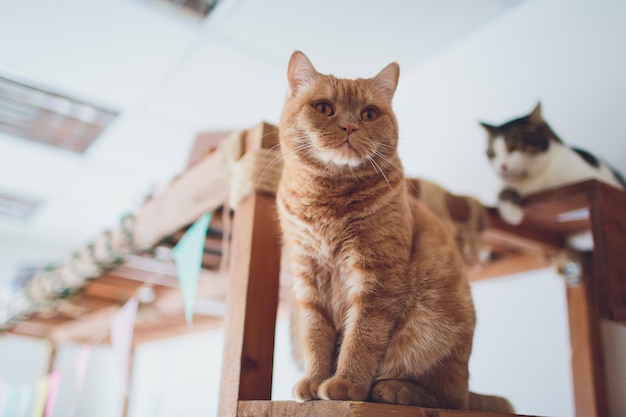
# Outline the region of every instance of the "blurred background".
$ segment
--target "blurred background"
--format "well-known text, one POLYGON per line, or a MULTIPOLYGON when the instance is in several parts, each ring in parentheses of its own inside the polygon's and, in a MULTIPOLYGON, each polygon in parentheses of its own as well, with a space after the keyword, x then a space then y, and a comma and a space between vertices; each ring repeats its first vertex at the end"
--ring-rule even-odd
MULTIPOLYGON (((428 178, 455 192, 475 196, 488 206, 495 202, 499 184, 485 157, 486 138, 477 121, 498 124, 529 113, 540 99, 545 119, 565 142, 591 151, 626 173, 626 77, 626 3, 621 0, 580 1, 502 0, 330 1, 245 0, 197 1, 119 0, 70 0, 18 2, 0 1, 0 300, 11 300, 14 280, 26 269, 55 262, 116 223, 125 212, 136 210, 148 195, 156 194, 184 169, 197 133, 249 128, 261 121, 277 123, 286 88, 286 66, 293 49, 304 50, 319 71, 343 77, 371 77, 392 60, 400 63, 401 77, 394 104, 400 127, 400 153, 408 175, 428 178)), ((552 269, 473 284, 479 319, 472 365, 472 390, 506 394, 521 414, 573 416, 567 316, 563 282, 552 269)), ((107 346, 98 346, 92 355, 76 415, 120 416, 125 408, 128 416, 215 415, 223 334, 218 330, 145 344, 136 349, 131 395, 126 403, 107 346)), ((7 383, 30 383, 47 371, 47 341, 8 335, 0 337, 0 378, 7 383)), ((280 360, 275 379, 275 397, 287 399, 297 373, 288 361, 280 360)), ((55 359, 61 368, 72 369, 80 345, 59 346, 55 359)), ((62 388, 53 416, 65 416, 75 395, 71 384, 62 388)), ((609 390, 623 391, 626 371, 624 362, 610 371, 609 390)), ((288 356, 284 321, 279 324, 277 355, 288 356)), ((624 415, 626 408, 621 394, 610 396, 612 411, 624 415)), ((611 338, 625 342, 624 328, 610 329, 611 338)))

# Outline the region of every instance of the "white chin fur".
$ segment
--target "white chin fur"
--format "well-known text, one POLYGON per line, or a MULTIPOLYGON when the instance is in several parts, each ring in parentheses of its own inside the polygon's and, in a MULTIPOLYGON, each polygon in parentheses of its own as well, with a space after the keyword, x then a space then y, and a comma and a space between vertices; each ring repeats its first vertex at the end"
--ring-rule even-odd
POLYGON ((363 159, 354 154, 354 151, 344 150, 346 151, 338 151, 334 150, 332 151, 318 151, 317 156, 323 163, 346 167, 350 167, 354 168, 359 166, 363 163, 363 159))

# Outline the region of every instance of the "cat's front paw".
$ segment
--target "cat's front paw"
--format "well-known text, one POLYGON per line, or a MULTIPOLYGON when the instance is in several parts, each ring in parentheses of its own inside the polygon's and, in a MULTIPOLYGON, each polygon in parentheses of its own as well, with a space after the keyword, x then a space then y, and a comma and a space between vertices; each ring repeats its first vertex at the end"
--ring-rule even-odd
POLYGON ((406 405, 416 405, 428 407, 435 407, 439 405, 436 399, 422 387, 411 381, 399 379, 388 379, 378 381, 372 386, 371 395, 372 400, 376 402, 397 404, 406 405))
POLYGON ((369 389, 369 387, 365 387, 354 383, 344 378, 335 376, 323 382, 319 388, 319 394, 321 399, 332 400, 340 400, 363 401, 367 398, 369 389))
POLYGON ((506 223, 514 225, 518 225, 522 223, 524 216, 524 212, 522 207, 510 201, 500 201, 498 204, 498 210, 500 215, 506 223))
POLYGON ((293 397, 301 401, 315 400, 320 399, 318 392, 319 387, 322 381, 306 377, 297 382, 294 386, 292 392, 293 397))
POLYGON ((503 220, 509 224, 518 225, 523 221, 524 213, 522 206, 522 196, 518 190, 510 187, 506 187, 499 192, 498 199, 498 211, 503 220))

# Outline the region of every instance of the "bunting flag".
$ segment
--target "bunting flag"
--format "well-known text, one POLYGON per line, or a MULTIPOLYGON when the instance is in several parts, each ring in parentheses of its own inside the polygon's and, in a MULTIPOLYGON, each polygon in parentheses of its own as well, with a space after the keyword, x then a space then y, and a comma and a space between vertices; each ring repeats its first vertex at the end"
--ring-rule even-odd
POLYGON ((172 250, 173 256, 178 273, 178 277, 184 299, 185 315, 188 326, 192 325, 193 312, 199 275, 200 273, 207 231, 212 215, 210 211, 201 217, 190 227, 172 250))
POLYGON ((27 384, 22 383, 16 384, 8 383, 0 379, 0 417, 25 417, 33 404, 32 403, 32 394, 36 389, 35 385, 39 386, 39 380, 37 383, 27 384))
POLYGON ((111 322, 111 344, 118 363, 123 386, 125 392, 127 395, 129 388, 130 362, 132 346, 132 340, 134 323, 138 307, 138 302, 137 298, 133 296, 127 302, 114 316, 111 322))
POLYGON ((93 350, 93 345, 89 344, 86 344, 82 346, 75 359, 75 367, 76 371, 75 376, 75 382, 74 393, 72 397, 72 400, 67 417, 72 417, 75 415, 84 384, 85 377, 90 357, 93 350))
POLYGON ((61 374, 58 370, 53 372, 40 378, 36 381, 32 383, 20 383, 16 384, 10 383, 0 380, 0 417, 24 417, 28 416, 37 417, 51 417, 54 406, 57 398, 60 385, 61 374))
POLYGON ((40 378, 36 384, 35 399, 32 417, 40 417, 43 415, 44 409, 46 402, 48 390, 48 375, 40 378))
POLYGON ((58 394, 61 378, 61 373, 57 370, 53 370, 48 376, 48 390, 47 399, 45 405, 44 417, 51 417, 58 394))

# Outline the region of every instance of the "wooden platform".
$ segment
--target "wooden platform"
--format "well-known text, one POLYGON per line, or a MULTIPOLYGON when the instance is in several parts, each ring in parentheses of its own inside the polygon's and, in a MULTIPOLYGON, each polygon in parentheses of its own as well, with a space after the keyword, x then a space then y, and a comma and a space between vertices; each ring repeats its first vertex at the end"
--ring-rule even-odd
POLYGON ((238 416, 243 417, 292 417, 296 416, 317 417, 511 417, 516 415, 508 414, 438 409, 384 404, 365 402, 333 401, 313 401, 305 402, 283 401, 240 401, 239 405, 238 416))

